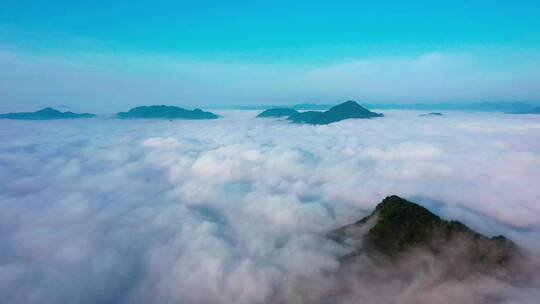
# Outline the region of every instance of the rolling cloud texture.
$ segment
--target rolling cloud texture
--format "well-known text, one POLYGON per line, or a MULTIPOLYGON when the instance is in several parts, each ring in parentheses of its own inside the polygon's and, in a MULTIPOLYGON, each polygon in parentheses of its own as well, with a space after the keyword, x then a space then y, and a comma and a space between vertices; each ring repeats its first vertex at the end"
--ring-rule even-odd
POLYGON ((425 254, 412 257, 402 265, 379 267, 368 258, 347 270, 340 269, 338 259, 348 250, 324 237, 328 231, 362 218, 386 195, 396 194, 421 203, 443 217, 458 220, 486 235, 504 234, 536 256, 540 250, 540 121, 537 117, 496 114, 451 113, 442 117, 419 117, 417 112, 385 111, 385 117, 371 120, 350 120, 326 126, 296 125, 273 119, 256 119, 250 111, 221 111, 224 118, 212 121, 125 121, 103 118, 80 121, 0 121, 0 293, 7 303, 324 303, 352 303, 362 299, 366 303, 488 303, 493 302, 528 303, 540 295, 539 265, 529 264, 530 279, 514 283, 492 276, 470 276, 461 281, 444 280, 444 267, 425 254))

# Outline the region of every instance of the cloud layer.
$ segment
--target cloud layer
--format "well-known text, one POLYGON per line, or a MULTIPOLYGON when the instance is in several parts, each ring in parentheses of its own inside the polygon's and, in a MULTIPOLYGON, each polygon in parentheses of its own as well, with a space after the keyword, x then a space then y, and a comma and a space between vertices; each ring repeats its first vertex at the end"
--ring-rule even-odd
POLYGON ((444 217, 458 220, 487 235, 504 234, 535 253, 540 251, 540 121, 536 117, 489 114, 451 113, 442 117, 418 117, 416 112, 388 111, 385 118, 364 121, 352 120, 325 126, 292 125, 284 121, 252 118, 257 113, 246 111, 224 111, 224 118, 214 121, 124 121, 101 118, 79 121, 24 122, 0 120, 0 249, 0 292, 7 301, 21 303, 118 303, 237 303, 318 302, 330 298, 344 302, 363 297, 368 303, 384 293, 384 300, 412 299, 431 303, 458 300, 481 302, 492 296, 509 297, 518 304, 540 293, 536 285, 518 289, 491 277, 469 278, 470 282, 446 282, 422 292, 405 286, 407 281, 396 280, 386 287, 381 284, 391 277, 390 269, 381 268, 376 280, 367 280, 357 274, 376 269, 367 260, 353 276, 340 272, 338 259, 347 249, 323 238, 326 232, 365 216, 386 195, 397 194, 422 203, 444 217), (343 286, 355 283, 358 287, 350 299, 339 292, 343 286), (446 296, 434 300, 438 293, 446 296))

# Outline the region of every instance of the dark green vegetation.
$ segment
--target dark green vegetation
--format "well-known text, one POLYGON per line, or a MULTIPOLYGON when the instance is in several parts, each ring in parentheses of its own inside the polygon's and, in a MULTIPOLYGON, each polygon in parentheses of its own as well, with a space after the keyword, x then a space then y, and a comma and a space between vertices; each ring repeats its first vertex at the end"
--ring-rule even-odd
POLYGON ((320 124, 328 124, 347 119, 362 119, 378 117, 382 117, 383 114, 371 112, 354 101, 348 101, 333 107, 326 111, 314 111, 298 112, 293 109, 285 109, 281 108, 277 109, 270 109, 261 113, 256 117, 277 117, 288 116, 288 120, 289 120, 295 123, 320 124))
POLYGON ((382 253, 390 257, 394 257, 414 249, 422 249, 440 256, 451 256, 451 260, 491 266, 504 264, 518 251, 514 243, 501 236, 489 238, 477 233, 458 221, 445 221, 420 205, 408 201, 397 196, 389 196, 382 201, 370 215, 355 223, 341 228, 333 232, 330 236, 339 241, 355 240, 363 245, 357 247, 357 253, 361 251, 373 251, 382 253))
POLYGON ((157 105, 151 106, 145 106, 137 107, 133 108, 127 112, 123 112, 117 113, 117 118, 124 119, 154 119, 158 118, 165 119, 214 119, 218 118, 218 116, 210 112, 203 111, 199 109, 189 110, 182 108, 173 106, 157 105))
POLYGON ((83 113, 79 114, 68 111, 66 112, 61 112, 56 110, 52 108, 45 108, 35 112, 26 112, 14 113, 0 114, 0 119, 28 120, 45 120, 66 119, 89 118, 95 117, 95 114, 83 113))
POLYGON ((257 117, 288 117, 292 115, 294 115, 298 113, 296 110, 288 108, 272 108, 274 109, 269 109, 264 111, 257 115, 257 117))
POLYGON ((509 114, 540 114, 540 107, 537 107, 533 108, 522 110, 517 111, 509 112, 509 114))
POLYGON ((438 112, 430 112, 432 113, 420 114, 419 116, 423 117, 432 116, 443 116, 443 114, 438 112))

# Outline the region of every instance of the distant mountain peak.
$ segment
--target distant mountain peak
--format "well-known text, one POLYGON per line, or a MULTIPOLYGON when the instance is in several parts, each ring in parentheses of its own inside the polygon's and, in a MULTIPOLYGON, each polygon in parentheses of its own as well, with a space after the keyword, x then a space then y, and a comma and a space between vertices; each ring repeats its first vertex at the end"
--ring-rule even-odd
POLYGON ((350 100, 337 105, 324 112, 302 112, 290 117, 293 122, 296 122, 312 124, 328 124, 347 119, 366 119, 385 116, 383 114, 372 112, 358 104, 356 101, 350 100))
POLYGON ((65 119, 88 118, 96 117, 94 114, 84 113, 79 113, 81 114, 70 112, 71 111, 63 112, 59 111, 50 107, 47 107, 40 110, 33 112, 24 112, 14 113, 0 114, 0 119, 28 120, 44 120, 65 119))
POLYGON ((200 109, 189 110, 179 107, 174 106, 158 105, 152 105, 150 106, 144 106, 136 107, 131 109, 127 112, 121 112, 117 113, 117 118, 124 119, 215 119, 219 117, 213 113, 204 111, 200 109))
POLYGON ((299 112, 291 108, 271 108, 273 109, 268 109, 258 114, 257 117, 287 117, 298 113, 299 112))
POLYGON ((287 119, 295 123, 320 124, 327 124, 347 119, 356 118, 362 119, 378 117, 382 117, 383 114, 371 112, 360 105, 355 101, 350 100, 332 107, 326 111, 312 111, 298 112, 297 110, 290 108, 274 108, 265 110, 256 116, 258 117, 288 117, 287 119))
POLYGON ((44 113, 61 113, 61 112, 51 107, 47 107, 42 109, 37 111, 37 112, 44 113))
POLYGON ((336 107, 345 107, 360 106, 356 101, 350 100, 348 100, 344 102, 335 106, 336 107))

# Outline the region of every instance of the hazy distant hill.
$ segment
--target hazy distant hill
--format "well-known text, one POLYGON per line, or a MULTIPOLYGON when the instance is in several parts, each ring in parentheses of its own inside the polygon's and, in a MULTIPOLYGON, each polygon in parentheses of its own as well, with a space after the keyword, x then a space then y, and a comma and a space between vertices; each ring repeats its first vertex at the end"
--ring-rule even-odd
POLYGON ((94 114, 84 113, 79 114, 68 111, 69 112, 61 112, 56 110, 52 108, 45 108, 35 112, 24 112, 14 113, 0 114, 0 119, 28 120, 43 120, 66 119, 91 118, 96 116, 94 114))
POLYGON ((384 103, 363 103, 364 106, 375 109, 395 109, 412 110, 435 111, 481 111, 504 112, 509 112, 527 110, 531 108, 531 105, 520 102, 478 102, 476 103, 424 103, 406 104, 384 103))
POLYGON ((429 112, 431 113, 420 114, 419 116, 423 117, 434 116, 443 116, 443 114, 439 112, 429 112))
POLYGON ((523 110, 509 112, 509 114, 540 114, 540 107, 534 107, 536 108, 532 108, 523 110))
POLYGON ((257 117, 287 117, 299 113, 295 110, 290 108, 272 108, 274 109, 269 109, 264 111, 257 115, 257 117))
POLYGON ((220 107, 215 107, 218 108, 232 109, 245 110, 263 110, 280 108, 284 108, 298 110, 327 110, 336 104, 326 104, 304 103, 299 104, 290 105, 276 104, 262 104, 256 105, 258 104, 252 105, 236 105, 220 107))
POLYGON ((219 117, 219 116, 213 113, 200 110, 200 109, 189 110, 182 108, 173 106, 157 105, 150 106, 145 106, 137 107, 133 108, 127 112, 123 112, 117 113, 117 118, 124 119, 153 119, 157 118, 168 119, 215 119, 219 117))
MULTIPOLYGON (((361 102, 360 105, 370 109, 378 109, 382 110, 386 109, 432 111, 470 111, 503 112, 525 111, 534 107, 524 102, 484 102, 462 103, 415 103, 411 104, 391 103, 365 103, 361 102)), ((277 108, 286 108, 298 110, 327 110, 336 105, 334 104, 328 104, 302 103, 301 104, 289 105, 271 105, 267 104, 236 106, 228 106, 224 108, 248 110, 263 110, 277 108)))

